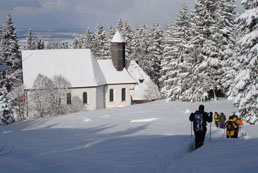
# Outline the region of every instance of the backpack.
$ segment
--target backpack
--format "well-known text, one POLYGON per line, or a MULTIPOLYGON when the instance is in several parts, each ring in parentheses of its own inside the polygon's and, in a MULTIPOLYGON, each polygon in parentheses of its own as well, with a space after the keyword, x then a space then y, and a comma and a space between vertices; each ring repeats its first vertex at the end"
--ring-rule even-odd
POLYGON ((227 131, 231 131, 235 130, 234 126, 232 121, 229 121, 227 127, 227 131))
POLYGON ((195 114, 194 117, 194 130, 198 132, 200 132, 204 130, 203 124, 204 124, 203 114, 195 114))

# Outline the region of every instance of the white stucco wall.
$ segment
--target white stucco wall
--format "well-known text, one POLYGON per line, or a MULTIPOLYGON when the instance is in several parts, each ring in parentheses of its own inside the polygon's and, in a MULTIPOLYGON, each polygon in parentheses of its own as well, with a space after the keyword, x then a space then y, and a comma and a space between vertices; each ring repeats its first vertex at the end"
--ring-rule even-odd
POLYGON ((97 87, 96 90, 96 109, 101 109, 105 108, 105 93, 104 95, 105 90, 105 86, 100 86, 102 87, 97 87))
POLYGON ((115 107, 126 106, 131 105, 131 99, 130 90, 134 89, 135 84, 130 84, 126 85, 107 85, 105 88, 105 106, 106 108, 115 107), (122 101, 122 88, 126 88, 126 97, 125 101, 122 101), (110 89, 113 89, 114 94, 114 98, 113 102, 110 102, 110 89))
MULTIPOLYGON (((70 91, 72 98, 72 104, 78 104, 78 102, 83 105, 85 110, 92 110, 108 108, 113 107, 119 107, 131 105, 131 98, 130 91, 134 89, 135 85, 136 84, 128 84, 126 85, 109 85, 96 87, 88 88, 76 88, 70 89, 70 91), (83 93, 87 91, 87 99, 88 103, 87 104, 83 104, 83 93), (122 101, 122 89, 125 88, 126 93, 126 97, 125 101, 122 101), (110 101, 110 89, 113 89, 114 95, 114 99, 111 103, 110 101), (77 102, 73 103, 73 98, 76 98, 77 102)), ((27 91, 28 96, 26 100, 28 103, 28 105, 32 104, 29 96, 31 91, 27 91)), ((33 117, 33 113, 30 109, 28 115, 33 117)), ((62 101, 66 102, 66 98, 62 101)))
POLYGON ((86 104, 84 104, 86 110, 90 110, 103 109, 104 107, 104 100, 103 96, 104 86, 100 86, 96 88, 81 88, 71 89, 71 91, 72 97, 76 97, 80 98, 81 102, 83 102, 83 93, 86 92, 87 92, 88 103, 86 104))

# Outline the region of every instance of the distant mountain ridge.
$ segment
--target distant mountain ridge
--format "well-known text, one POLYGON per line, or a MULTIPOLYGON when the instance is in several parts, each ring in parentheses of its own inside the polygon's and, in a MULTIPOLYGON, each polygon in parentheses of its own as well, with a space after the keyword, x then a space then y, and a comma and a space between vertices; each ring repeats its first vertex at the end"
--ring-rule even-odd
MULTIPOLYGON (((32 30, 33 34, 35 37, 39 37, 40 36, 44 41, 51 42, 55 42, 63 40, 72 40, 85 32, 85 29, 79 28, 67 28, 63 29, 47 29, 49 30, 42 29, 38 29, 32 30)), ((17 28, 16 30, 19 41, 23 42, 26 38, 28 34, 28 30, 30 29, 24 28, 17 28)))

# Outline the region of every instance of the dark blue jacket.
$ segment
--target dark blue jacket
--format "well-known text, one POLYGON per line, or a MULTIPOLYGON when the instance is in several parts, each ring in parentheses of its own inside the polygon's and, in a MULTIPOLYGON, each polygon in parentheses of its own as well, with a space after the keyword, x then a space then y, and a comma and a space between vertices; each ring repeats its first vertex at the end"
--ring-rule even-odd
POLYGON ((198 110, 194 113, 191 113, 190 117, 189 118, 190 121, 193 122, 196 114, 202 114, 203 116, 203 129, 205 133, 207 131, 207 127, 205 126, 207 126, 207 122, 211 123, 212 121, 212 113, 211 111, 210 115, 206 112, 198 110))

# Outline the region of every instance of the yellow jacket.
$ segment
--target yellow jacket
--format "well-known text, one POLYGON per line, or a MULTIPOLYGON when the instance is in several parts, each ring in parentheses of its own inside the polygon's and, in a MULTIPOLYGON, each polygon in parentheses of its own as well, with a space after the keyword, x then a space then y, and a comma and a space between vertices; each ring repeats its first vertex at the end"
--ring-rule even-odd
POLYGON ((220 118, 219 114, 215 113, 214 118, 215 121, 219 121, 220 118))
POLYGON ((233 122, 232 123, 234 130, 228 130, 227 128, 226 133, 226 135, 229 136, 234 136, 234 134, 238 132, 238 127, 236 123, 233 119, 229 119, 225 124, 224 128, 225 127, 226 129, 229 124, 229 122, 233 122))

